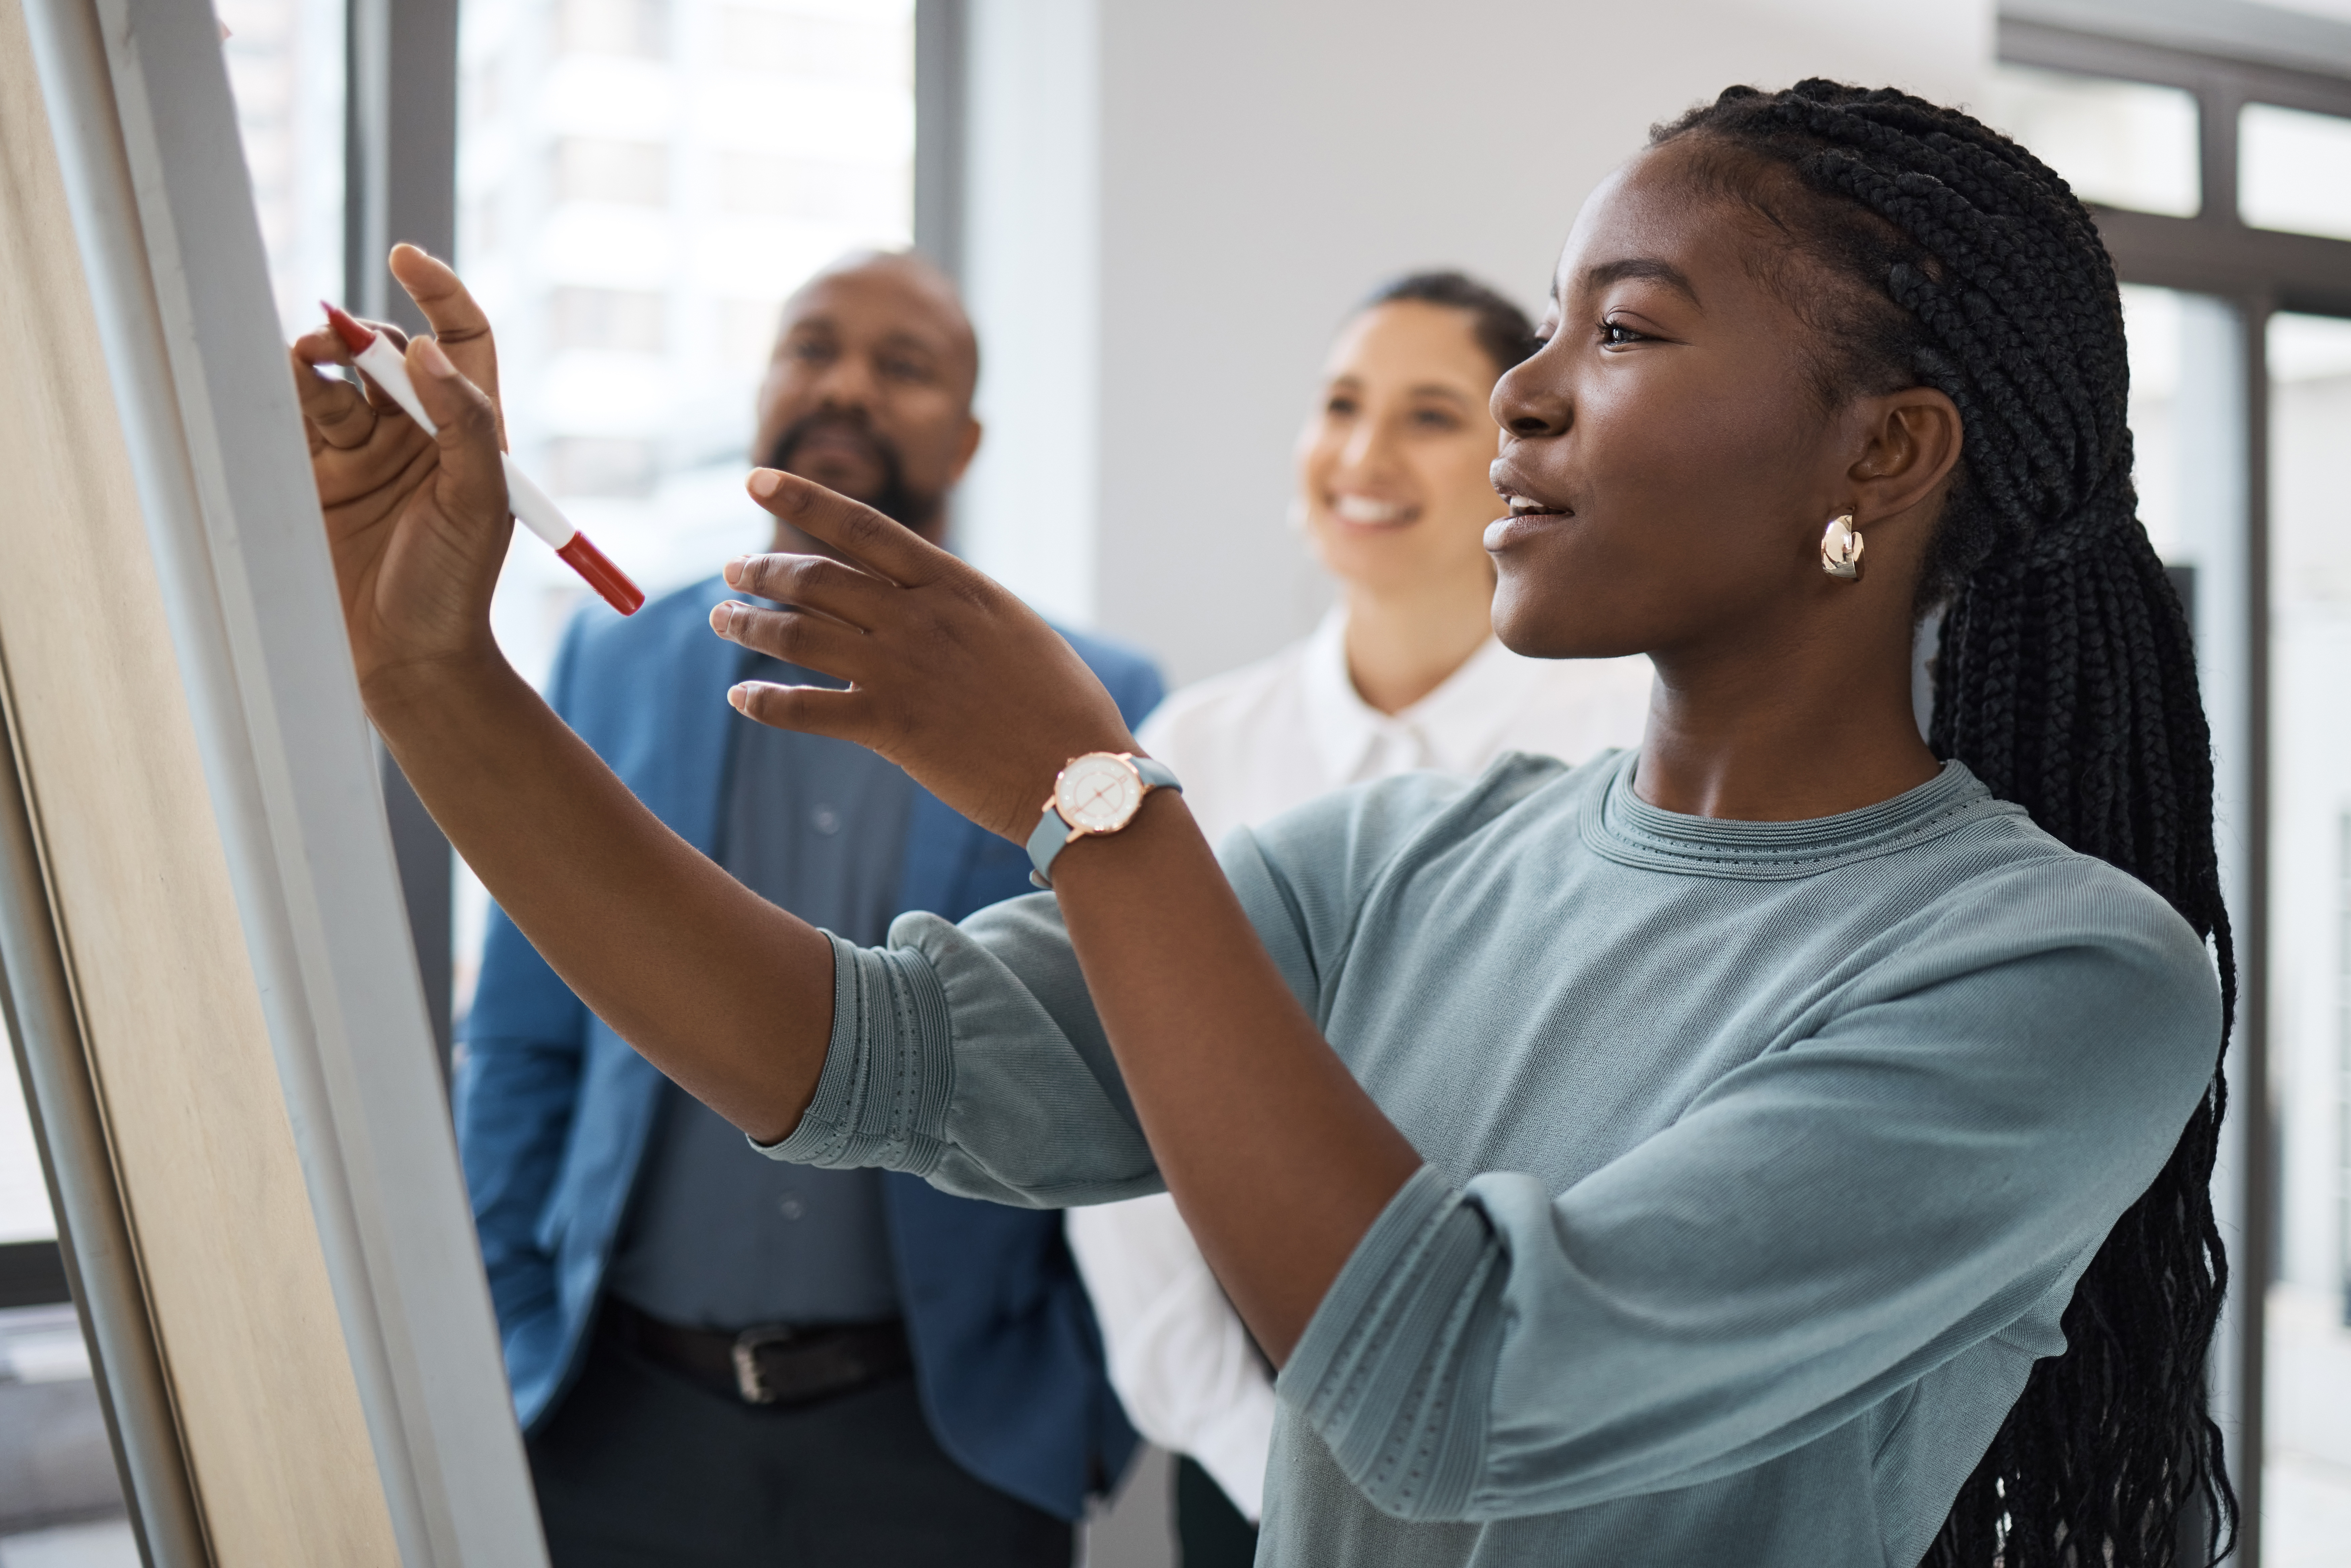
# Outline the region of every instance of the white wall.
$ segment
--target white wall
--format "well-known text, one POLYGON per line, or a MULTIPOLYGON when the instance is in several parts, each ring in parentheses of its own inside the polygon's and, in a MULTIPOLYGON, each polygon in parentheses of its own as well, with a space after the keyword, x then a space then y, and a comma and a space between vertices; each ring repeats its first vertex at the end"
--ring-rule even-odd
POLYGON ((967 277, 987 361, 981 395, 992 433, 959 507, 965 549, 1044 608, 1144 645, 1186 681, 1266 653, 1308 627, 1328 591, 1286 525, 1290 448, 1328 336, 1352 301, 1382 278, 1417 266, 1460 265, 1533 306, 1583 196, 1660 120, 1737 80, 1775 87, 1813 73, 1894 84, 1948 100, 1976 101, 1992 48, 1991 0, 1894 5, 1854 0, 1652 0, 1635 8, 1573 0, 974 0, 967 277))

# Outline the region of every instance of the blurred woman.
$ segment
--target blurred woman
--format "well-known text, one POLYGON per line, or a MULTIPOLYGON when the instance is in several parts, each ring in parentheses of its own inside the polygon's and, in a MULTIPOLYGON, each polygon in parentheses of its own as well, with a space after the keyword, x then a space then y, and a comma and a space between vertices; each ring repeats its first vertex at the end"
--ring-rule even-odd
MULTIPOLYGON (((1374 293, 1341 328, 1297 446, 1296 518, 1339 587, 1339 602, 1311 636, 1261 662, 1175 693, 1141 731, 1140 743, 1183 779, 1191 809, 1212 842, 1347 785, 1421 768, 1474 776, 1503 751, 1540 753, 1575 762, 1640 741, 1652 677, 1647 658, 1550 662, 1518 656, 1495 640, 1489 617, 1495 574, 1482 532, 1503 510, 1488 476, 1499 434, 1487 406, 1496 380, 1537 348, 1530 319, 1503 296, 1456 271, 1406 276, 1374 293)), ((1139 1431, 1179 1455, 1176 1514, 1186 1568, 1249 1562, 1275 1408, 1270 1373, 1166 1195, 1069 1212, 1068 1230, 1104 1332, 1113 1380, 1139 1431)))

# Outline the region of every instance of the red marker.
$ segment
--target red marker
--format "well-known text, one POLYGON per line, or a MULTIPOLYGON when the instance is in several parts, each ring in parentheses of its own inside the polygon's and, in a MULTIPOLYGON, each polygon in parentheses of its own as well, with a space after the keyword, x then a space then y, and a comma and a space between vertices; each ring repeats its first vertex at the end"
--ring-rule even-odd
MULTIPOLYGON (((543 540, 622 616, 632 614, 644 601, 644 593, 568 520, 556 503, 520 469, 509 454, 501 454, 512 515, 543 540)), ((333 327, 353 355, 355 364, 431 435, 438 429, 418 401, 401 351, 381 334, 375 333, 330 303, 321 302, 333 327)))

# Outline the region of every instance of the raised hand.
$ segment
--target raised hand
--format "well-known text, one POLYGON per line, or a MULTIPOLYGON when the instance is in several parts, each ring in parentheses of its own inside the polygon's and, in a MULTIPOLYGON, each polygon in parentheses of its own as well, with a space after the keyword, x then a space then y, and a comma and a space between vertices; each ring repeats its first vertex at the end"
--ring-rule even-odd
POLYGON ((1114 702, 1081 658, 1050 625, 992 580, 872 509, 789 474, 755 471, 747 487, 766 509, 840 552, 846 561, 812 556, 760 555, 730 563, 726 579, 737 591, 784 603, 777 610, 729 601, 712 612, 712 629, 737 643, 850 682, 847 691, 746 683, 728 694, 738 711, 770 726, 850 739, 888 758, 973 821, 1019 842, 1029 836, 1061 766, 1081 752, 1135 749, 1114 702))
POLYGON ((486 317, 451 269, 412 246, 392 251, 391 267, 435 330, 434 339, 407 341, 395 330, 420 399, 441 430, 432 438, 378 391, 320 374, 317 366, 349 362, 349 350, 323 326, 293 345, 294 371, 358 674, 372 706, 399 675, 445 662, 497 658, 489 632, 488 606, 510 528, 500 463, 501 427, 494 398, 497 382, 495 344, 486 317))

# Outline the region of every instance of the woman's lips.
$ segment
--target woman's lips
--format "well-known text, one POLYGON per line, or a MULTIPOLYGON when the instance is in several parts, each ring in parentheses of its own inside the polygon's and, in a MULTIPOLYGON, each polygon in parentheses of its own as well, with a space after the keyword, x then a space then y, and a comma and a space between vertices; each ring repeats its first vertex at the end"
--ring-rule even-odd
POLYGON ((1330 497, 1328 503, 1330 512, 1341 521, 1356 527, 1380 528, 1401 527, 1416 519, 1420 508, 1411 504, 1350 493, 1338 493, 1330 497))
POLYGON ((1528 540, 1556 524, 1572 519, 1574 514, 1563 508, 1557 510, 1537 509, 1517 510, 1487 525, 1483 536, 1484 547, 1490 552, 1499 552, 1528 540))

